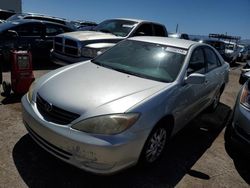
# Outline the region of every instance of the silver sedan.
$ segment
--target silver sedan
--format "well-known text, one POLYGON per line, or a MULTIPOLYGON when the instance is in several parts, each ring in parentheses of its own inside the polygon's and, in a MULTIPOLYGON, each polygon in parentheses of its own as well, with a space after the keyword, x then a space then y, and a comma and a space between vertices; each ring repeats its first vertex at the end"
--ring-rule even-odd
POLYGON ((220 96, 228 80, 229 65, 223 59, 214 48, 208 45, 191 41, 159 37, 136 37, 123 41, 92 60, 70 65, 51 72, 43 76, 32 85, 28 93, 22 99, 23 121, 31 137, 43 148, 55 156, 67 162, 80 168, 94 173, 105 174, 113 173, 138 163, 153 164, 161 157, 168 143, 168 140, 180 130, 199 113, 206 108, 215 109, 219 102, 220 96))

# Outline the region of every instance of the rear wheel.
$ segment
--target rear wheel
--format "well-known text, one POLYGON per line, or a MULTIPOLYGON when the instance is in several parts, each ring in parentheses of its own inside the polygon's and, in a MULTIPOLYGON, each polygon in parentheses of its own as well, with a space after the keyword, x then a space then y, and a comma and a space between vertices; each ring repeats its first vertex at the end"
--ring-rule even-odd
POLYGON ((162 155, 164 151, 168 140, 169 134, 164 126, 157 126, 157 127, 153 129, 146 142, 142 151, 140 159, 143 164, 145 165, 149 165, 154 163, 158 161, 158 160, 162 155))

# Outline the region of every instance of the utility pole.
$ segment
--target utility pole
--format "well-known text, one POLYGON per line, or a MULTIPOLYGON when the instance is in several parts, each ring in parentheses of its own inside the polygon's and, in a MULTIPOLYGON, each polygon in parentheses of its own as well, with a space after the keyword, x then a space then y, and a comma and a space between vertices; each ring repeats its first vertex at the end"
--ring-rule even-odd
POLYGON ((178 23, 176 26, 176 33, 178 33, 178 23))

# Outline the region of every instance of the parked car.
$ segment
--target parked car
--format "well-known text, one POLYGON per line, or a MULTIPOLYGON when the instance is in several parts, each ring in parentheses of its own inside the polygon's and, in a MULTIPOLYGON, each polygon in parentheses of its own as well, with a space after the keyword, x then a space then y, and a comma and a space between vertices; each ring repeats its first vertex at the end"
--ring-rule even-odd
POLYGON ((0 43, 3 49, 4 60, 7 61, 9 60, 9 50, 14 47, 23 46, 29 47, 31 51, 34 58, 45 58, 49 59, 51 49, 53 45, 53 40, 54 36, 61 33, 73 31, 72 29, 64 25, 58 24, 51 22, 46 21, 30 20, 17 20, 15 21, 10 21, 1 24, 0 29, 0 43), (15 32, 17 36, 16 38, 10 37, 10 31, 11 33, 15 32))
POLYGON ((170 33, 168 36, 168 37, 173 38, 184 39, 189 40, 190 39, 188 34, 184 33, 170 33))
POLYGON ((244 84, 248 79, 250 76, 250 61, 248 61, 243 67, 241 71, 241 73, 239 81, 240 84, 244 84))
POLYGON ((226 46, 224 41, 220 40, 210 39, 205 39, 203 40, 199 40, 199 42, 208 44, 214 47, 220 54, 222 56, 224 60, 228 60, 227 59, 225 55, 226 46))
MULTIPOLYGON (((243 86, 240 91, 237 98, 234 108, 233 113, 234 111, 233 116, 232 123, 229 124, 226 129, 225 134, 225 145, 228 152, 229 150, 229 154, 234 155, 241 155, 239 156, 245 155, 250 156, 250 148, 249 150, 250 142, 250 81, 248 80, 243 86)), ((250 79, 250 74, 248 74, 248 75, 250 79)))
POLYGON ((247 60, 248 56, 248 50, 246 45, 240 44, 242 45, 238 45, 238 47, 240 48, 239 51, 240 49, 237 59, 238 61, 243 62, 247 60))
POLYGON ((205 44, 191 41, 164 37, 136 37, 123 41, 92 60, 73 64, 50 72, 35 82, 31 87, 29 93, 22 98, 23 121, 31 137, 43 148, 58 158, 78 167, 94 173, 105 174, 113 173, 140 162, 146 164, 152 164, 158 160, 164 151, 169 140, 191 120, 203 110, 209 108, 214 110, 217 106, 221 95, 228 80, 229 65, 223 59, 215 49, 205 44))
POLYGON ((240 52, 240 48, 238 46, 235 42, 224 41, 226 45, 225 56, 226 61, 231 64, 232 64, 236 63, 237 59, 238 56, 240 52))
POLYGON ((78 31, 65 34, 58 35, 54 40, 54 46, 51 54, 51 58, 53 62, 57 64, 64 65, 71 64, 77 62, 91 59, 95 57, 109 48, 113 46, 118 42, 127 38, 135 36, 168 36, 165 26, 158 23, 143 20, 129 19, 112 19, 103 21, 90 31, 78 31))
POLYGON ((46 15, 42 14, 34 13, 17 13, 8 18, 7 21, 13 21, 23 19, 32 19, 36 20, 47 21, 57 23, 63 25, 64 25, 71 28, 71 29, 76 30, 78 25, 76 25, 76 22, 73 22, 66 19, 53 16, 46 15))

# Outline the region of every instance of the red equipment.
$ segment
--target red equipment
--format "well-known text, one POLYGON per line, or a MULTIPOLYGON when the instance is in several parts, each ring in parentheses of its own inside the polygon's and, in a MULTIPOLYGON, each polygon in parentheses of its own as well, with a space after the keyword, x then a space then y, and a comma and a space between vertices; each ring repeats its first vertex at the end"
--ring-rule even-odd
POLYGON ((30 86, 33 81, 35 80, 33 72, 32 63, 32 59, 31 52, 27 50, 12 50, 10 51, 11 57, 11 87, 10 89, 10 84, 6 83, 7 82, 3 83, 3 88, 6 95, 9 95, 11 91, 11 88, 15 94, 23 94, 27 92, 28 92, 30 86))

